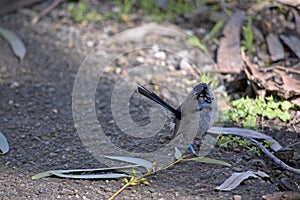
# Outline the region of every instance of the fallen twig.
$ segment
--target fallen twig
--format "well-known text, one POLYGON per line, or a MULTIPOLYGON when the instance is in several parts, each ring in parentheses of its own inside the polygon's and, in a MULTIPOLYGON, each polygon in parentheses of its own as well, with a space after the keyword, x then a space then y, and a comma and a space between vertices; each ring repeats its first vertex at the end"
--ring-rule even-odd
POLYGON ((253 138, 267 139, 273 141, 275 141, 278 145, 276 145, 278 149, 278 147, 279 143, 275 140, 269 136, 269 138, 260 137, 265 135, 263 134, 253 130, 241 128, 231 127, 222 128, 218 127, 213 127, 207 131, 210 133, 215 134, 219 134, 221 133, 226 134, 237 135, 245 138, 249 140, 277 164, 284 169, 295 173, 300 174, 300 169, 297 169, 289 166, 270 152, 266 147, 253 138), (221 132, 220 130, 221 128, 221 132))
POLYGON ((295 173, 300 174, 300 169, 298 169, 291 167, 279 159, 274 155, 263 145, 259 142, 252 138, 246 138, 249 140, 259 148, 263 152, 269 157, 277 164, 282 167, 282 168, 295 173))
POLYGON ((54 0, 52 4, 48 7, 44 9, 37 15, 33 18, 31 22, 32 24, 36 24, 38 22, 40 18, 44 16, 50 12, 61 3, 65 1, 66 0, 54 0))

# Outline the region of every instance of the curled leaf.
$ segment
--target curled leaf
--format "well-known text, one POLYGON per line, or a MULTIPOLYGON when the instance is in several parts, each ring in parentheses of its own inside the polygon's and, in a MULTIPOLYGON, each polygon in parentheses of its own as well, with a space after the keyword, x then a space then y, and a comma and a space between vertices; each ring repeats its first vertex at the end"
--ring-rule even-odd
POLYGON ((224 183, 219 186, 215 187, 215 189, 223 191, 230 191, 234 189, 240 185, 243 181, 251 177, 256 178, 258 178, 258 176, 264 178, 269 177, 267 174, 261 171, 256 172, 250 171, 245 171, 247 172, 237 173, 233 173, 224 183))

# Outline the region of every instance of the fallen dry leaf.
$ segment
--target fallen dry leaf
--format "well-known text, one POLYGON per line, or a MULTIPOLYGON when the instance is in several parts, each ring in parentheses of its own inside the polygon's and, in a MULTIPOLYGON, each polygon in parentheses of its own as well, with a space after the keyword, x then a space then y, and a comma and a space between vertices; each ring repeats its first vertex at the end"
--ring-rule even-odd
POLYGON ((297 37, 292 35, 290 36, 280 35, 280 37, 287 46, 296 54, 299 59, 300 57, 300 39, 297 37))
POLYGON ((300 7, 300 0, 275 0, 278 2, 282 4, 283 4, 295 7, 299 9, 300 7))
POLYGON ((224 28, 223 33, 224 37, 220 39, 220 45, 217 54, 217 62, 219 67, 219 71, 222 73, 240 73, 243 67, 243 61, 240 55, 240 32, 243 19, 245 15, 245 12, 241 11, 237 11, 231 18, 227 23, 224 28))
POLYGON ((269 33, 266 38, 267 43, 269 52, 270 53, 270 57, 272 61, 276 61, 284 59, 284 50, 282 45, 279 40, 278 36, 273 34, 274 33, 269 33))
POLYGON ((215 187, 215 189, 223 191, 230 191, 234 189, 240 185, 243 181, 251 177, 256 178, 260 177, 264 178, 269 177, 267 174, 261 171, 256 172, 250 171, 245 171, 247 172, 237 173, 233 173, 224 183, 219 186, 215 187))

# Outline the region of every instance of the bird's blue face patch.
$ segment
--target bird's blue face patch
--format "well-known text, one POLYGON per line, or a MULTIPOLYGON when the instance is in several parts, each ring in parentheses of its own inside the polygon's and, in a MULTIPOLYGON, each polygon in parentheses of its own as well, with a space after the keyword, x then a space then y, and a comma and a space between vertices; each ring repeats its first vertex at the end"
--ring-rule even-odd
POLYGON ((204 101, 200 103, 199 101, 199 103, 196 107, 196 110, 200 111, 201 109, 202 111, 202 108, 209 105, 208 102, 204 101))

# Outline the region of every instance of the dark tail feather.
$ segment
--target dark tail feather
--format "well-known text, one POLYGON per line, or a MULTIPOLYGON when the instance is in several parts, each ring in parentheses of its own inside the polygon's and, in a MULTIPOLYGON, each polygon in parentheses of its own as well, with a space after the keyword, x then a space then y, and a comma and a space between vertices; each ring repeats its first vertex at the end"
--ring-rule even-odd
POLYGON ((138 87, 137 91, 141 94, 155 102, 162 106, 174 114, 176 118, 180 120, 181 118, 181 112, 175 109, 163 100, 153 92, 151 92, 146 88, 141 85, 138 85, 138 87))

